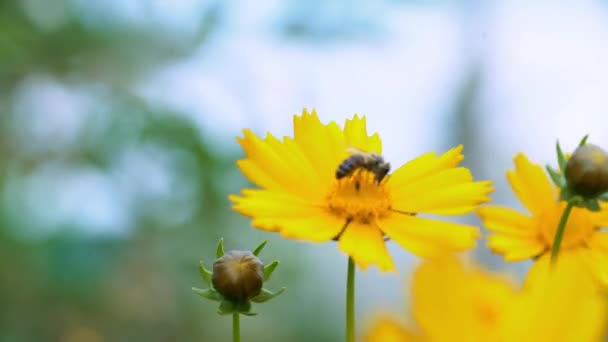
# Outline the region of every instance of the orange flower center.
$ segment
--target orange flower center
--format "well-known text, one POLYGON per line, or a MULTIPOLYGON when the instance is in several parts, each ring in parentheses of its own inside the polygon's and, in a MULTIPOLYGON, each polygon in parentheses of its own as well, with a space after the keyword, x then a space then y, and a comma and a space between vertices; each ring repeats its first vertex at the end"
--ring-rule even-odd
MULTIPOLYGON (((565 229, 562 241, 561 248, 571 248, 581 246, 593 234, 594 228, 589 212, 586 209, 574 207, 571 212, 565 229)), ((541 235, 547 246, 552 247, 557 228, 566 204, 565 202, 561 202, 552 209, 545 213, 538 219, 540 227, 541 235)))
POLYGON ((384 182, 376 185, 373 173, 363 170, 358 170, 351 175, 335 181, 327 197, 327 202, 329 210, 333 213, 349 220, 355 220, 362 223, 370 223, 376 218, 382 217, 387 215, 391 206, 388 192, 384 182))

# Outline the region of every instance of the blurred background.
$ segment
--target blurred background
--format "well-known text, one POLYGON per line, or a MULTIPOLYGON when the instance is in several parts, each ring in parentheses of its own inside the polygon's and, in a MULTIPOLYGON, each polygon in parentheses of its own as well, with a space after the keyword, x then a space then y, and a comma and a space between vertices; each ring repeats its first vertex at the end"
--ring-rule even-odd
MULTIPOLYGON (((553 163, 556 138, 570 151, 585 133, 592 142, 606 146, 608 95, 608 3, 604 1, 555 2, 499 1, 315 0, 303 1, 137 0, 1 0, 0 5, 0 341, 228 341, 231 319, 216 315, 217 304, 200 299, 190 291, 192 286, 204 287, 196 272, 199 259, 211 264, 217 239, 224 237, 227 249, 250 249, 266 238, 270 241, 261 258, 283 261, 267 288, 288 287, 288 292, 274 301, 255 307, 259 317, 242 319, 243 341, 333 341, 342 339, 346 259, 332 243, 316 245, 281 239, 249 227, 249 220, 231 212, 227 196, 249 185, 234 163, 243 155, 235 139, 245 127, 259 134, 291 135, 292 115, 305 108, 316 108, 323 122, 335 120, 341 124, 356 112, 367 116, 369 130, 382 133, 386 158, 395 166, 429 150, 444 151, 457 144, 465 144, 465 162, 477 178, 496 181, 495 202, 520 207, 503 177, 515 153, 523 151, 540 163, 553 163)), ((378 310, 407 313, 406 283, 418 259, 391 244, 389 248, 399 267, 400 274, 381 274, 375 269, 357 274, 357 312, 360 330, 378 310)), ((519 277, 526 271, 526 263, 506 264, 481 247, 473 255, 487 266, 519 277)), ((474 215, 458 220, 479 224, 474 215)))

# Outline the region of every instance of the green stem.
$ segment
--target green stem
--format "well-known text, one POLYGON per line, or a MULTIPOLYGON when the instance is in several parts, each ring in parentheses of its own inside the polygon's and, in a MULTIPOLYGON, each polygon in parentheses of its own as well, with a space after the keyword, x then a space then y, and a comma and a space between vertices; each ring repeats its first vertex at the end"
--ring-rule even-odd
POLYGON ((347 280, 346 297, 346 342, 355 342, 355 299, 354 295, 355 291, 355 264, 352 258, 349 257, 348 262, 347 280))
POLYGON ((574 205, 569 201, 562 214, 555 236, 552 248, 551 261, 552 263, 556 263, 561 243, 567 222, 572 209, 574 205))
POLYGON ((238 313, 233 313, 233 341, 235 342, 239 342, 240 340, 240 314, 238 313))

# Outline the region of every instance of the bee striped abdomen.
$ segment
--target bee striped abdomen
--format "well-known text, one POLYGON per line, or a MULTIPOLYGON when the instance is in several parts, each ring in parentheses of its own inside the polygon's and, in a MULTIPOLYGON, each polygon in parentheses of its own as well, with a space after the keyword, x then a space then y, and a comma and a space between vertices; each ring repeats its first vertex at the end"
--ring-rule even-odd
POLYGON ((365 160, 364 156, 358 155, 352 155, 341 163, 336 171, 336 179, 340 179, 347 176, 360 167, 364 164, 365 160))

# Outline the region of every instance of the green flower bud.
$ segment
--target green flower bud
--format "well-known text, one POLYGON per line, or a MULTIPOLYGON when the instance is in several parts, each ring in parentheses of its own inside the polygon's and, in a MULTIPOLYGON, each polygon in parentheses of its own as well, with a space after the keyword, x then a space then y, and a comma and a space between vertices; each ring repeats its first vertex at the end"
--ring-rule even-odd
POLYGON ((264 280, 264 266, 258 257, 249 251, 244 251, 232 250, 227 252, 215 261, 213 267, 212 283, 214 288, 225 298, 231 301, 240 302, 245 302, 260 294, 264 280))
POLYGON ((597 146, 590 144, 585 144, 577 148, 567 162, 565 172, 566 179, 569 187, 576 195, 580 195, 585 198, 594 198, 608 191, 608 155, 604 150, 597 146))

